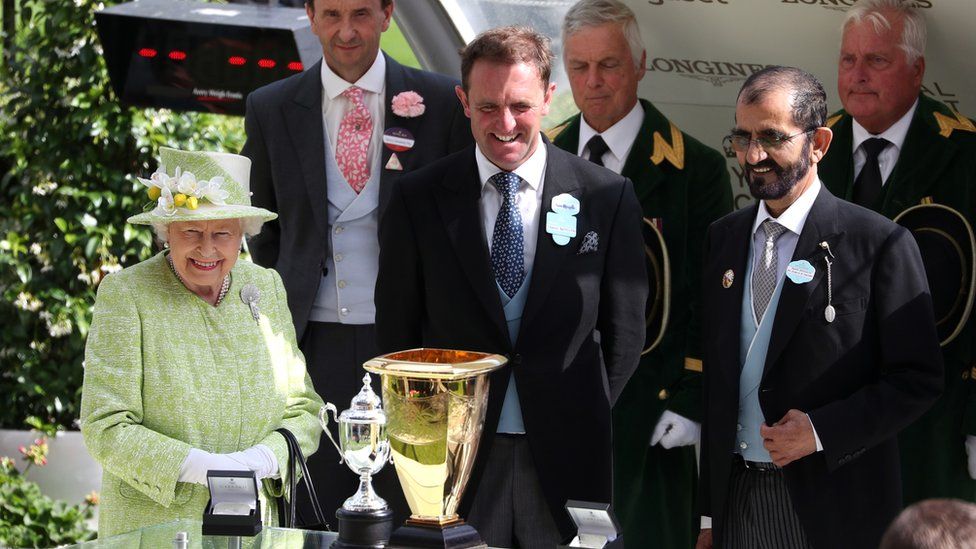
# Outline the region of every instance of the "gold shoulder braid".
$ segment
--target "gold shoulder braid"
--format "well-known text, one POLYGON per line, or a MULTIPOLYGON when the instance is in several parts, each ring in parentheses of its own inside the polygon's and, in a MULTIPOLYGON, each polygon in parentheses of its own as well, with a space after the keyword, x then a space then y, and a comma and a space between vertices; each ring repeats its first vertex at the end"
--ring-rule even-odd
POLYGON ((838 114, 836 115, 828 118, 826 122, 826 126, 831 129, 843 116, 842 114, 838 114))
POLYGON ((653 155, 649 158, 655 165, 659 165, 665 158, 678 169, 681 170, 684 166, 684 148, 683 137, 680 130, 670 121, 670 127, 672 144, 670 144, 663 138, 659 132, 654 132, 653 136, 654 144, 653 155))
MULTIPOLYGON (((219 306, 228 292, 231 280, 230 272, 224 278, 216 301, 213 307, 219 306)), ((178 280, 188 289, 184 280, 175 268, 171 255, 167 255, 167 262, 171 270, 178 280)))
POLYGON ((546 136, 550 141, 554 141, 565 129, 570 123, 571 119, 569 119, 560 124, 549 129, 544 132, 546 136))
POLYGON ((940 135, 947 138, 951 136, 952 132, 956 130, 971 132, 976 133, 976 126, 973 121, 953 110, 954 119, 939 112, 934 112, 934 117, 940 129, 940 135))

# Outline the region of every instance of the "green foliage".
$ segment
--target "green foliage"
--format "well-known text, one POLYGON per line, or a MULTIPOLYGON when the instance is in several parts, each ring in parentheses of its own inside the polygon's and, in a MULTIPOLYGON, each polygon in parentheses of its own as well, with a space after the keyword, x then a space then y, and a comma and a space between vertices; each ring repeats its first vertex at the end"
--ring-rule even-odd
POLYGON ((156 169, 156 152, 162 144, 186 149, 238 152, 243 142, 243 121, 239 118, 122 107, 111 88, 95 29, 93 11, 113 2, 24 0, 21 5, 22 20, 0 67, 0 326, 0 394, 4 394, 4 406, 0 407, 0 428, 21 428, 28 416, 36 416, 45 422, 68 427, 77 418, 83 372, 83 353, 97 284, 105 274, 147 258, 153 252, 149 230, 125 223, 128 216, 140 212, 148 199, 132 175, 146 176, 156 169))
POLYGON ((0 546, 21 547, 49 547, 82 542, 93 538, 95 533, 88 529, 86 523, 92 516, 92 504, 78 505, 69 505, 62 502, 57 502, 42 494, 38 486, 16 470, 13 465, 13 461, 3 457, 0 461, 0 546))

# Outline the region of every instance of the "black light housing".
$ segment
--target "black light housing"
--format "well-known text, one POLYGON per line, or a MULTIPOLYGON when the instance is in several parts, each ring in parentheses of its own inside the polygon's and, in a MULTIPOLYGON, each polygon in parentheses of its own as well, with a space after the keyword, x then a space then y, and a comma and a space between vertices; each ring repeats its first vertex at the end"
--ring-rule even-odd
POLYGON ((300 8, 236 4, 216 4, 183 0, 138 0, 104 9, 96 13, 96 24, 114 91, 122 102, 127 105, 243 115, 247 95, 258 87, 302 71, 318 61, 322 54, 321 45, 310 29, 305 11, 300 8))

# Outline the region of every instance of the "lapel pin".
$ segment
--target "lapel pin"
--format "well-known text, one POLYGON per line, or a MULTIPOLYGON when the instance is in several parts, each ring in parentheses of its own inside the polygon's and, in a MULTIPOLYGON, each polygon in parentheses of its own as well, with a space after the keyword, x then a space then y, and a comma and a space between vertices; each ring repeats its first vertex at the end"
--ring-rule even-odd
POLYGON ((722 284, 723 288, 727 289, 731 287, 734 281, 734 272, 730 269, 724 272, 722 280, 722 284))
POLYGON ((386 169, 391 170, 402 171, 403 167, 396 154, 397 153, 392 153, 389 160, 385 166, 386 169))
POLYGON ((244 286, 241 290, 240 295, 242 301, 249 306, 251 314, 255 321, 259 321, 260 317, 259 309, 257 304, 260 299, 260 292, 256 286, 249 283, 244 286))
POLYGON ((386 147, 395 152, 403 152, 412 149, 415 143, 413 136, 406 128, 394 127, 386 130, 383 136, 383 142, 386 147))
POLYGON ((830 259, 834 257, 828 243, 826 241, 822 241, 819 246, 826 251, 827 255, 823 256, 827 266, 827 304, 824 311, 824 316, 827 323, 832 323, 836 317, 836 311, 832 304, 832 263, 830 259))

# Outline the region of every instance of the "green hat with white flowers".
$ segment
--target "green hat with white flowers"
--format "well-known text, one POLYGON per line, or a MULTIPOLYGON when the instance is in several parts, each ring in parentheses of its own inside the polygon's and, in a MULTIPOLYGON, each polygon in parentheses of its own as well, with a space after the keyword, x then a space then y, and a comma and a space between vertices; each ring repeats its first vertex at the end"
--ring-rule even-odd
POLYGON ((129 218, 128 223, 139 224, 168 223, 180 221, 199 221, 244 218, 260 218, 263 222, 277 218, 277 214, 261 208, 251 206, 249 186, 251 160, 246 157, 228 153, 183 151, 169 148, 160 148, 160 166, 148 179, 136 178, 146 187, 149 198, 153 200, 152 209, 129 218))

